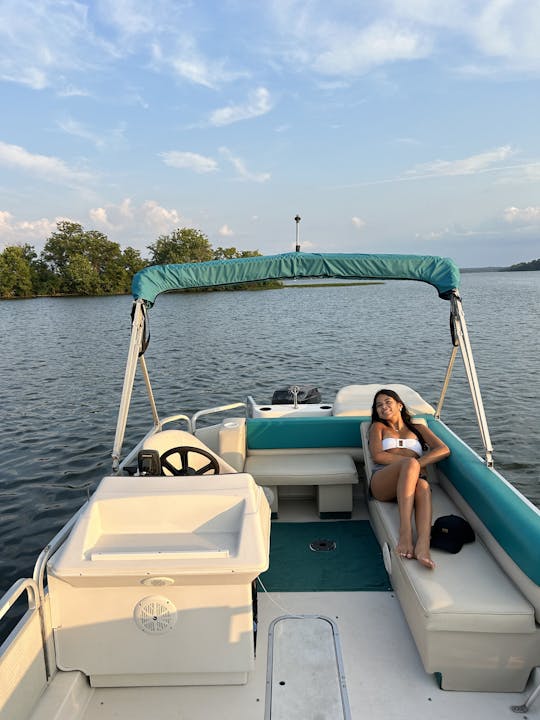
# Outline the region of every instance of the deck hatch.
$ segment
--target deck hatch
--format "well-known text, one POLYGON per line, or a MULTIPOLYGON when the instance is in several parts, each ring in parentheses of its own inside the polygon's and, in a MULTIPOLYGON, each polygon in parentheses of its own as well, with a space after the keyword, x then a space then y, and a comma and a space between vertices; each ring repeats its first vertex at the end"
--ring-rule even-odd
POLYGON ((351 718, 337 625, 328 617, 313 615, 292 615, 276 618, 270 625, 269 632, 265 714, 265 720, 289 720, 293 718, 319 718, 323 720, 347 720, 351 718))

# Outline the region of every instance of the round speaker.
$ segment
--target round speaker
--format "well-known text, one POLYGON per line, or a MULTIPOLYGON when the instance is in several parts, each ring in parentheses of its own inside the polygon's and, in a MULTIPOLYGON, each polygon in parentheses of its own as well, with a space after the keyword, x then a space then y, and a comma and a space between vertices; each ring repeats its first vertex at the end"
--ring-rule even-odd
POLYGON ((171 631, 175 626, 177 619, 177 610, 173 603, 164 596, 148 596, 140 600, 134 608, 134 619, 138 628, 147 633, 152 634, 162 634, 171 631))

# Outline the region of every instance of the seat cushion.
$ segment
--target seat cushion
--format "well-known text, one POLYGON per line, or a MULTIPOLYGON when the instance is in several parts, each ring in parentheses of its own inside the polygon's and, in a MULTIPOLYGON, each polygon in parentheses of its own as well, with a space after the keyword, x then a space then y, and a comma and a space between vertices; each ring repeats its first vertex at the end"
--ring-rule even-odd
POLYGON ((333 453, 312 455, 306 454, 293 455, 289 454, 255 455, 247 457, 244 471, 251 474, 259 485, 267 485, 271 486, 284 485, 354 484, 359 481, 354 462, 350 456, 342 454, 333 453))
MULTIPOLYGON (((415 561, 399 558, 394 551, 398 541, 399 519, 397 503, 370 500, 370 512, 377 517, 391 550, 391 563, 401 563, 401 568, 422 609, 426 630, 508 633, 530 633, 535 632, 534 609, 509 579, 478 538, 472 543, 464 545, 460 552, 454 555, 433 548, 432 557, 436 564, 435 571, 428 570, 415 561)), ((432 487, 433 518, 451 514, 460 514, 452 501, 437 484, 432 487)))
POLYGON ((422 398, 418 393, 408 386, 400 384, 367 384, 365 385, 352 385, 341 388, 337 394, 334 402, 333 411, 334 416, 371 416, 373 400, 376 393, 382 389, 390 389, 397 393, 405 404, 411 415, 424 414, 434 415, 435 409, 422 398))

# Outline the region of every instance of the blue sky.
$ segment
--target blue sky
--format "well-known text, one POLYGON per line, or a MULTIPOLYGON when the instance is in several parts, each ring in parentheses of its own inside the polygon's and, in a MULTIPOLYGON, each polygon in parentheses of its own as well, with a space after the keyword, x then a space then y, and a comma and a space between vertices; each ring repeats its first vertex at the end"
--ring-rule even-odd
POLYGON ((460 266, 504 265, 540 257, 540 0, 257 0, 2 0, 0 7, 0 246, 29 242, 39 251, 60 218, 74 220, 146 255, 149 243, 178 227, 196 227, 208 236, 212 245, 277 253, 295 248, 295 214, 300 214, 301 249, 314 252, 409 252, 452 256, 460 266))

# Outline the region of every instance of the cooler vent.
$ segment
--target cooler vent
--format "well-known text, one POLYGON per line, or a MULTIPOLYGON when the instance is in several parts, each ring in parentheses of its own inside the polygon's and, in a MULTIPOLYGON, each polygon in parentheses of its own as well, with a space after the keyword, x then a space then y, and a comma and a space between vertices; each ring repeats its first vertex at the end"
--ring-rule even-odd
POLYGON ((175 626, 177 619, 177 610, 173 603, 168 599, 162 596, 149 596, 140 600, 134 608, 134 619, 137 626, 143 631, 150 634, 162 634, 171 631, 175 626))

